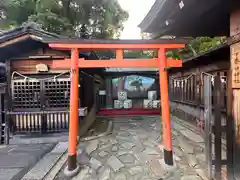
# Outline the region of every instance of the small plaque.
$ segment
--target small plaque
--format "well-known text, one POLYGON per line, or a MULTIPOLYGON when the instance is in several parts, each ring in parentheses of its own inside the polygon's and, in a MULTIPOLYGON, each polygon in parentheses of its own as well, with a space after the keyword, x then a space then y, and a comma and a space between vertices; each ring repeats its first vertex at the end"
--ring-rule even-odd
POLYGON ((36 67, 36 71, 39 72, 48 72, 49 70, 48 65, 40 63, 41 64, 37 64, 36 67))
POLYGON ((99 90, 99 95, 106 95, 106 91, 105 90, 101 90, 100 92, 99 90))
POLYGON ((87 115, 88 113, 87 107, 83 107, 85 108, 81 108, 77 111, 79 111, 79 116, 83 117, 87 115))

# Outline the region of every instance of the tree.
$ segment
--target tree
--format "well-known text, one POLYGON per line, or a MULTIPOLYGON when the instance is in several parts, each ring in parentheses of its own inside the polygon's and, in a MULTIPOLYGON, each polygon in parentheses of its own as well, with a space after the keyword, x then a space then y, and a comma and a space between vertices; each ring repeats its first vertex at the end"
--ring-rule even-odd
POLYGON ((35 22, 41 25, 44 30, 55 33, 65 35, 78 37, 82 35, 87 33, 93 38, 109 38, 118 37, 120 32, 123 28, 123 23, 128 17, 128 13, 123 10, 119 5, 117 0, 10 0, 6 1, 3 8, 7 10, 4 11, 4 25, 0 24, 3 27, 16 27, 20 26, 24 23, 29 22, 35 22))
MULTIPOLYGON (((227 38, 228 37, 212 37, 214 38, 208 37, 199 37, 191 39, 184 49, 176 50, 171 50, 166 52, 167 57, 175 59, 186 59, 191 57, 196 56, 201 53, 203 53, 209 50, 213 49, 222 44, 226 42, 227 38)), ((153 56, 153 52, 151 51, 125 51, 125 57, 130 58, 152 58, 153 56)), ((161 37, 161 39, 173 39, 176 37, 161 37)))
POLYGON ((135 58, 133 59, 138 58, 152 58, 153 56, 153 51, 139 50, 135 51, 137 50, 131 51, 133 50, 125 50, 124 53, 124 57, 128 59, 135 58))
POLYGON ((143 86, 142 80, 143 82, 142 78, 141 78, 138 76, 134 76, 133 80, 130 82, 130 85, 134 87, 135 87, 136 91, 141 91, 141 87, 143 86))
POLYGON ((190 57, 195 56, 201 53, 203 53, 209 50, 213 49, 222 44, 225 43, 227 38, 225 37, 212 37, 214 38, 208 37, 198 37, 194 39, 193 39, 188 43, 184 49, 177 52, 181 58, 181 59, 185 59, 190 57))

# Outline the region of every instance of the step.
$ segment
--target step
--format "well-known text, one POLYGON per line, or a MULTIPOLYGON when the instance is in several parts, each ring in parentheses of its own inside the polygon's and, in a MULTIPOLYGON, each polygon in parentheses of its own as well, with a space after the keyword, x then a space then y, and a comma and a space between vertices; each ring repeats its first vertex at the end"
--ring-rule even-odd
POLYGON ((59 142, 52 151, 46 154, 31 170, 26 174, 24 176, 21 180, 41 180, 45 178, 51 171, 64 154, 66 151, 68 146, 68 142, 59 142))

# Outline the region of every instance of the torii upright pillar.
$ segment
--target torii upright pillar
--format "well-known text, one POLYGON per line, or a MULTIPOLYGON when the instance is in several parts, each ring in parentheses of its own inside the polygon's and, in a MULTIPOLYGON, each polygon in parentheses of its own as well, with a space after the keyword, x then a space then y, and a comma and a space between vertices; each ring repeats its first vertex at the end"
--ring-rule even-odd
POLYGON ((164 149, 164 157, 165 163, 169 165, 173 165, 172 143, 171 129, 170 112, 169 98, 168 83, 168 78, 167 71, 165 67, 167 67, 166 51, 165 49, 162 49, 158 50, 158 56, 160 60, 161 58, 162 64, 163 62, 162 66, 159 66, 159 73, 160 91, 161 97, 162 117, 163 131, 164 149))
POLYGON ((69 131, 68 150, 68 169, 65 170, 65 174, 71 176, 72 174, 74 175, 78 172, 79 168, 76 157, 77 155, 77 147, 78 127, 78 118, 79 120, 78 112, 78 107, 79 87, 78 88, 79 81, 79 69, 78 65, 79 53, 78 49, 74 48, 76 49, 72 49, 71 54, 71 80, 70 99, 70 118, 69 131))
POLYGON ((65 41, 49 42, 49 46, 53 48, 60 49, 71 50, 71 59, 59 60, 53 60, 53 68, 71 68, 72 72, 70 107, 70 121, 69 136, 68 159, 68 165, 65 174, 71 176, 75 175, 79 168, 76 159, 77 152, 78 120, 78 105, 77 101, 78 97, 78 68, 106 68, 110 67, 115 68, 135 68, 144 67, 159 68, 159 76, 161 96, 162 121, 163 127, 164 159, 166 164, 173 165, 172 143, 169 100, 168 89, 168 77, 166 68, 171 67, 182 67, 182 61, 170 59, 166 57, 166 49, 183 48, 185 44, 180 43, 175 40, 105 40, 85 40, 73 41, 69 40, 65 41), (79 50, 116 50, 116 60, 90 60, 78 59, 79 50), (147 49, 158 50, 158 58, 146 59, 124 60, 123 55, 123 51, 126 49, 133 49, 137 50, 142 49, 147 49))

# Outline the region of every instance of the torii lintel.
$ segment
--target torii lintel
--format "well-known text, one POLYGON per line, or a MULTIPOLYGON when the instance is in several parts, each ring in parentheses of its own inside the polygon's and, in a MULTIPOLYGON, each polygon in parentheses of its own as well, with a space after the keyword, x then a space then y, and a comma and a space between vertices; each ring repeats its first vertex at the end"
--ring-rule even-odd
MULTIPOLYGON (((81 68, 111 68, 109 67, 116 68, 129 68, 150 67, 155 68, 159 67, 163 68, 174 67, 182 67, 182 60, 174 60, 168 57, 165 65, 163 58, 162 61, 158 55, 158 58, 146 59, 135 59, 127 60, 123 58, 123 54, 124 50, 133 50, 139 49, 144 50, 157 50, 159 55, 159 51, 164 51, 167 49, 182 48, 186 45, 180 43, 180 41, 172 40, 64 40, 60 41, 57 41, 49 43, 49 46, 56 49, 78 49, 78 51, 93 50, 116 50, 116 59, 108 60, 89 60, 85 61, 84 59, 78 59, 78 67, 81 68)), ((67 58, 65 61, 59 60, 55 60, 53 63, 53 67, 58 68, 70 68, 71 60, 67 58)))

